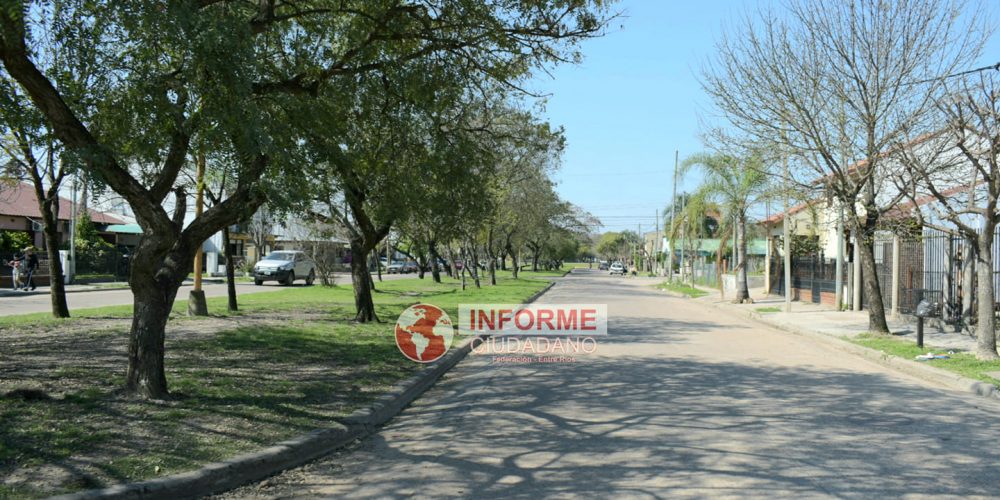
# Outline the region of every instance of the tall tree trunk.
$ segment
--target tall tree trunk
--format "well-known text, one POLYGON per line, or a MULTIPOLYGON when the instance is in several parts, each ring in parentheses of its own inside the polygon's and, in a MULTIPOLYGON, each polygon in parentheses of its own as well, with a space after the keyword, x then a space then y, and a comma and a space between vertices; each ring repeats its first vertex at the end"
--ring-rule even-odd
MULTIPOLYGON (((374 265, 376 269, 377 273, 378 281, 381 282, 383 281, 380 260, 379 255, 376 253, 374 256, 374 265)), ((387 259, 387 266, 392 264, 388 257, 387 259)), ((371 287, 374 288, 374 282, 371 287)))
POLYGON ((45 221, 43 231, 46 244, 49 263, 50 285, 50 296, 53 316, 59 318, 66 318, 70 317, 66 296, 64 274, 59 253, 59 236, 57 223, 53 222, 45 221))
POLYGON ((995 221, 989 220, 978 237, 978 250, 976 254, 976 271, 978 276, 977 299, 978 306, 977 315, 977 336, 976 358, 980 360, 994 360, 999 359, 996 346, 996 321, 994 308, 995 294, 993 275, 993 243, 995 231, 995 221))
POLYGON ((475 244, 471 244, 469 248, 470 248, 469 254, 472 261, 471 272, 476 288, 479 289, 481 288, 481 282, 479 272, 479 262, 477 249, 475 244))
POLYGON ((462 269, 460 273, 461 279, 461 288, 463 291, 466 290, 466 273, 468 266, 468 259, 463 250, 462 254, 464 263, 463 264, 462 269))
POLYGON ((488 267, 490 282, 491 285, 497 285, 496 272, 496 256, 489 256, 488 267))
POLYGON ((372 248, 365 245, 360 237, 351 237, 350 243, 352 255, 351 263, 352 279, 356 310, 355 322, 365 323, 379 320, 375 313, 372 293, 373 283, 368 264, 368 258, 372 248))
POLYGON ((428 250, 431 260, 431 270, 432 278, 435 283, 441 283, 440 268, 439 262, 440 258, 437 252, 436 245, 436 241, 432 240, 428 240, 428 250))
POLYGON ((752 302, 749 295, 748 282, 746 264, 746 220, 745 216, 739 216, 736 226, 737 238, 737 260, 736 293, 735 302, 739 304, 752 302))
POLYGON ((456 258, 454 250, 450 243, 447 247, 447 251, 449 262, 450 260, 449 273, 450 277, 454 279, 459 279, 460 275, 458 268, 458 261, 456 258))
POLYGON ((716 255, 716 262, 715 266, 716 270, 716 285, 720 292, 720 298, 724 300, 725 296, 724 285, 722 276, 724 271, 723 266, 723 256, 724 250, 729 239, 730 231, 723 231, 719 246, 716 255))
POLYGON ((56 173, 54 161, 54 148, 50 142, 47 158, 50 185, 46 193, 42 175, 37 164, 31 164, 29 170, 43 222, 43 233, 49 265, 50 287, 50 297, 53 317, 66 318, 70 317, 65 291, 65 282, 63 269, 59 254, 60 241, 58 228, 59 204, 59 198, 58 194, 60 181, 56 180, 56 173))
POLYGON ((164 399, 168 394, 164 368, 164 358, 165 328, 178 287, 171 287, 165 290, 160 288, 158 282, 148 283, 143 280, 134 280, 131 285, 134 296, 134 311, 129 344, 129 364, 126 377, 126 388, 129 392, 153 399, 164 399))
POLYGON ((227 291, 228 301, 228 311, 233 312, 238 311, 238 304, 236 292, 235 271, 235 267, 231 250, 231 238, 229 226, 225 226, 222 231, 223 243, 223 250, 226 262, 227 291))
POLYGON ((518 257, 517 253, 510 248, 508 248, 511 257, 512 263, 512 275, 513 279, 518 279, 519 271, 520 270, 518 257))
POLYGON ((858 248, 860 253, 859 258, 862 268, 862 279, 865 294, 868 300, 869 322, 869 332, 888 335, 889 331, 886 319, 883 300, 875 263, 873 241, 870 236, 871 232, 862 232, 858 248))
POLYGON ((975 267, 975 253, 976 242, 969 240, 967 236, 963 243, 962 278, 962 312, 961 316, 963 325, 971 325, 974 313, 975 267))
POLYGON ((488 270, 491 285, 496 285, 496 253, 494 250, 494 226, 491 224, 488 231, 487 239, 487 243, 484 248, 488 261, 488 270))
POLYGON ((134 297, 133 316, 128 347, 129 362, 126 377, 126 391, 151 399, 163 399, 169 395, 164 368, 165 328, 177 294, 178 289, 192 267, 195 253, 193 249, 183 248, 161 253, 155 250, 155 241, 148 240, 141 243, 134 253, 129 282, 134 297))
POLYGON ((538 249, 532 248, 532 272, 538 272, 538 263, 539 253, 538 249))
MULTIPOLYGON (((59 254, 58 209, 58 191, 51 192, 51 196, 45 196, 39 179, 39 183, 36 187, 36 196, 43 195, 38 197, 43 221, 43 232, 49 264, 50 286, 50 297, 53 316, 59 318, 70 318, 66 296, 64 275, 59 254)), ((52 191, 58 187, 49 189, 52 191)))

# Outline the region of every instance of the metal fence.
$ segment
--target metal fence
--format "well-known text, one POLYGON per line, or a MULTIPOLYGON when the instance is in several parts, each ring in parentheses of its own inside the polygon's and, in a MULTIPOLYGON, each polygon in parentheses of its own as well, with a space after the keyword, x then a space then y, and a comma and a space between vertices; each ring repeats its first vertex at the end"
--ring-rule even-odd
POLYGON ((694 261, 692 268, 692 276, 694 283, 703 286, 714 288, 718 286, 718 275, 716 266, 714 262, 702 261, 694 261))
MULTIPOLYGON (((970 282, 966 284, 967 276, 963 271, 969 258, 973 257, 970 245, 963 236, 933 229, 923 229, 920 234, 903 236, 898 239, 898 254, 894 254, 894 235, 888 232, 875 234, 873 245, 875 266, 884 306, 888 311, 893 302, 893 268, 898 268, 898 306, 901 314, 914 314, 918 303, 924 299, 941 304, 941 319, 957 328, 969 326, 975 319, 975 309, 979 306, 975 302, 976 275, 972 273, 970 282), (967 314, 963 315, 963 304, 967 314)), ((835 293, 835 260, 818 255, 792 257, 792 285, 798 292, 798 300, 821 302, 825 292, 835 293)), ((783 259, 776 255, 771 260, 771 289, 773 293, 784 294, 783 259)), ((995 289, 1000 290, 1000 231, 994 238, 992 272, 995 289)), ((844 264, 844 283, 846 287, 853 281, 853 266, 861 264, 857 256, 849 252, 844 264)), ((867 308, 870 303, 862 285, 862 305, 867 308)), ((1000 294, 998 294, 993 308, 1000 311, 1000 294)), ((850 290, 846 290, 844 301, 851 301, 850 290)))
MULTIPOLYGON (((835 294, 836 288, 836 259, 827 259, 821 254, 803 256, 795 256, 791 260, 792 287, 798 290, 798 300, 809 301, 815 303, 823 302, 824 294, 835 294)), ((784 274, 784 264, 782 258, 773 258, 771 265, 771 290, 782 295, 785 289, 784 274)))
POLYGON ((129 272, 130 255, 116 248, 114 249, 103 249, 99 251, 78 252, 76 256, 76 274, 79 279, 109 279, 122 280, 127 279, 129 272))

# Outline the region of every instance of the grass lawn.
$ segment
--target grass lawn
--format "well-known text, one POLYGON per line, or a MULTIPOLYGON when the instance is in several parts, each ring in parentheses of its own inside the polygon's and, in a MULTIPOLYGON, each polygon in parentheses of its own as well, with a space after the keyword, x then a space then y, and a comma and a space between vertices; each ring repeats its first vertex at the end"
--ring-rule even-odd
POLYGON ((757 312, 762 313, 776 313, 781 312, 781 308, 777 306, 771 306, 769 307, 760 307, 755 309, 757 312))
POLYGON ((363 406, 420 367, 400 355, 391 332, 397 315, 406 307, 419 301, 436 305, 455 315, 459 303, 519 303, 547 285, 546 273, 523 273, 517 281, 500 273, 498 285, 475 289, 470 279, 466 291, 453 279, 440 284, 414 278, 377 283, 376 310, 383 323, 353 324, 353 295, 350 287, 297 286, 240 297, 240 313, 226 313, 226 297, 208 299, 210 318, 186 318, 186 300, 178 300, 167 328, 166 364, 172 399, 153 403, 125 397, 120 390, 126 366, 126 349, 131 305, 74 311, 74 318, 59 321, 38 314, 3 318, 0 323, 0 395, 16 388, 40 389, 52 397, 45 401, 0 400, 0 498, 44 496, 171 474, 262 447, 328 425, 331 420, 363 406))
POLYGON ((989 372, 1000 372, 1000 361, 978 361, 972 353, 957 351, 953 354, 948 354, 948 349, 937 348, 925 344, 924 348, 920 348, 911 340, 906 340, 890 336, 873 334, 863 334, 849 340, 858 344, 909 360, 914 360, 915 356, 932 352, 936 354, 946 354, 951 358, 925 361, 929 365, 951 371, 967 377, 1000 386, 1000 380, 985 374, 989 372))
POLYGON ((674 283, 667 281, 656 286, 658 289, 665 290, 685 295, 691 298, 695 298, 708 295, 708 292, 703 291, 703 290, 680 283, 674 283))

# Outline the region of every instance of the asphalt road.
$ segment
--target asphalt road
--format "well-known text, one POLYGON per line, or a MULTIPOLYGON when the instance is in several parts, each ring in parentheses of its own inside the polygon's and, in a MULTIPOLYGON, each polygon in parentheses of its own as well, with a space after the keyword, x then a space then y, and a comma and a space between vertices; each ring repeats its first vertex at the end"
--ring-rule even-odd
POLYGON ((806 339, 760 326, 706 305, 668 297, 650 288, 651 280, 611 277, 587 271, 566 277, 540 301, 608 303, 610 318, 609 336, 599 341, 598 351, 569 363, 493 364, 490 356, 470 356, 407 410, 374 435, 324 459, 229 494, 235 497, 519 497, 771 497, 1000 496, 1000 404, 970 395, 947 392, 844 353, 813 344, 806 339))
MULTIPOLYGON (((32 292, 9 292, 0 297, 0 316, 7 316, 21 314, 51 311, 51 301, 48 287, 41 287, 32 292)), ((113 290, 96 290, 67 293, 67 300, 70 310, 85 308, 133 304, 133 295, 129 289, 115 289, 113 290)), ((283 290, 284 287, 276 282, 266 282, 261 286, 240 282, 237 286, 237 294, 244 294, 283 290)), ((206 282, 202 285, 207 297, 225 296, 227 292, 225 283, 206 282)), ((416 274, 385 274, 382 279, 390 280, 416 277, 416 274)), ((177 296, 178 300, 186 300, 192 286, 186 283, 179 291, 177 296)), ((336 273, 335 278, 336 283, 350 282, 350 273, 336 273)), ((304 286, 303 281, 298 281, 292 286, 304 286)))

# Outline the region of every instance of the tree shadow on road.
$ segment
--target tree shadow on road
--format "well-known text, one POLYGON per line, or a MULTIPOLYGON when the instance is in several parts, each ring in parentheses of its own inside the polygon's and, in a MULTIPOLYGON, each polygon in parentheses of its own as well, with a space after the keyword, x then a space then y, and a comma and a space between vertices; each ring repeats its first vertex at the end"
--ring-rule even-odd
POLYGON ((485 358, 466 363, 359 449, 340 453, 316 465, 294 490, 272 492, 292 496, 334 482, 337 496, 357 497, 465 495, 481 497, 589 496, 624 495, 657 497, 679 495, 718 496, 825 495, 859 497, 922 495, 996 495, 1000 429, 995 423, 997 405, 946 394, 879 374, 634 356, 626 358, 589 358, 562 364, 491 365, 485 358))

